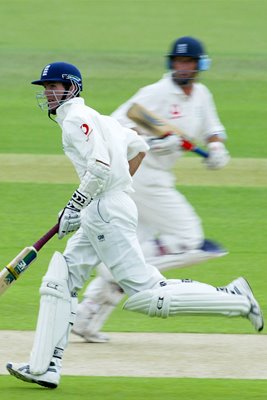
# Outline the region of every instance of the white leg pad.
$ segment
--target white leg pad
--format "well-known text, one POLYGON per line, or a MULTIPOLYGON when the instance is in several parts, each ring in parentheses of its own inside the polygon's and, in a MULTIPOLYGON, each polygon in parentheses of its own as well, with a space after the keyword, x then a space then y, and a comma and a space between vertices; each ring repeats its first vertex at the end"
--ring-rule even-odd
POLYGON ((67 264, 62 254, 58 252, 55 252, 50 262, 46 275, 44 276, 40 290, 41 299, 37 325, 34 342, 30 359, 30 369, 31 373, 36 375, 44 373, 47 369, 53 356, 61 358, 65 346, 67 345, 70 328, 74 321, 77 304, 77 298, 71 296, 68 286, 68 278, 69 276, 67 264))
POLYGON ((172 280, 167 282, 166 286, 159 287, 137 293, 129 298, 125 303, 123 308, 127 310, 139 312, 153 317, 155 316, 165 318, 169 316, 173 316, 179 314, 220 314, 228 316, 247 316, 251 307, 250 303, 247 296, 241 295, 223 293, 218 291, 213 287, 199 282, 189 281, 172 280))

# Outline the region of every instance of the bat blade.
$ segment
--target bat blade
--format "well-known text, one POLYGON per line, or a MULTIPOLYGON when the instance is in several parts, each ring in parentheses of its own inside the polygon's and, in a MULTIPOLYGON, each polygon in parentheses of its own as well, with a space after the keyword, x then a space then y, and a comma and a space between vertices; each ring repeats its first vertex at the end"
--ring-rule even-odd
POLYGON ((186 137, 185 133, 175 126, 169 123, 157 115, 148 110, 144 107, 139 104, 135 103, 128 109, 127 116, 135 122, 152 132, 156 135, 161 136, 165 135, 169 133, 175 133, 181 136, 186 137))
POLYGON ((161 137, 170 134, 174 133, 182 137, 182 146, 184 150, 188 150, 196 153, 203 157, 208 158, 208 153, 204 150, 199 148, 192 143, 186 139, 186 134, 174 125, 170 124, 166 121, 139 104, 135 103, 128 109, 127 115, 128 117, 142 127, 148 130, 157 136, 161 137))
POLYGON ((36 258, 37 256, 37 252, 34 247, 26 247, 0 272, 0 295, 4 293, 7 288, 19 278, 20 274, 23 273, 36 258))
POLYGON ((8 264, 4 267, 0 273, 0 295, 2 295, 20 276, 30 265, 37 258, 38 252, 45 244, 48 241, 58 232, 58 224, 54 226, 32 246, 26 247, 8 264))

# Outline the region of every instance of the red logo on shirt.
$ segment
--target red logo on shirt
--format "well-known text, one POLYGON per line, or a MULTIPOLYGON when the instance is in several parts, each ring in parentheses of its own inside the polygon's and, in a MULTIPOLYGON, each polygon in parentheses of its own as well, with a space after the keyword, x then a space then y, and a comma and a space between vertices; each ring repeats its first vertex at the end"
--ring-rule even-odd
POLYGON ((182 116, 180 108, 177 104, 173 104, 170 109, 171 119, 181 118, 180 117, 182 116))
POLYGON ((80 127, 82 131, 87 137, 88 138, 93 129, 89 127, 89 125, 85 123, 80 126, 80 127))

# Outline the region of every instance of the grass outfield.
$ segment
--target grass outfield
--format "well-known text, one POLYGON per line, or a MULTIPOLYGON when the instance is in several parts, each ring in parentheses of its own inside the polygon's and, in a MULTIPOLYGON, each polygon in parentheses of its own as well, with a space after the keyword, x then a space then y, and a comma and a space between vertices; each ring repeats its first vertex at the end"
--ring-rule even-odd
MULTIPOLYGON (((166 275, 173 277, 186 276, 220 285, 241 274, 250 280, 266 315, 267 309, 266 274, 267 250, 267 188, 265 168, 267 142, 266 93, 267 49, 265 45, 267 2, 260 0, 164 0, 109 0, 101 1, 39 0, 6 0, 0 2, 1 24, 0 52, 1 56, 1 145, 0 174, 6 178, 6 162, 4 158, 7 154, 62 155, 60 131, 37 107, 34 97, 35 89, 29 83, 39 77, 42 67, 49 62, 62 60, 77 64, 84 76, 84 97, 90 105, 106 115, 142 86, 159 79, 164 71, 164 56, 175 38, 187 34, 202 38, 213 61, 211 70, 201 75, 201 79, 213 92, 220 116, 229 134, 228 147, 235 162, 241 160, 234 172, 231 186, 218 174, 213 182, 200 182, 199 169, 194 174, 187 164, 177 171, 178 180, 183 175, 179 188, 190 200, 203 220, 206 236, 215 238, 229 248, 230 254, 226 257, 186 269, 169 271, 166 275), (196 180, 189 184, 185 177, 191 173, 196 180), (259 163, 250 163, 245 160, 258 159, 259 163)), ((63 376, 60 387, 53 394, 54 399, 104 399, 173 399, 218 400, 222 399, 265 400, 267 396, 266 381, 210 379, 87 378, 63 376)), ((23 182, 19 169, 14 180, 0 179, 1 204, 0 211, 1 228, 0 261, 2 267, 25 246, 34 242, 48 228, 53 225, 58 211, 67 200, 75 185, 73 180, 57 185, 39 182, 37 173, 36 181, 23 182)), ((39 259, 0 300, 0 329, 34 330, 39 300, 38 289, 52 252, 64 249, 65 240, 59 241, 55 238, 41 251, 39 259)), ((182 318, 160 321, 132 313, 123 312, 118 308, 104 327, 108 331, 137 331, 255 333, 246 320, 219 318, 182 318)), ((16 380, 7 376, 0 376, 1 399, 51 398, 51 392, 16 380)))
POLYGON ((80 68, 84 78, 84 96, 89 104, 103 113, 109 113, 141 87, 160 78, 165 69, 165 55, 174 39, 182 35, 193 35, 202 39, 212 59, 211 71, 201 73, 201 78, 212 90, 219 109, 221 118, 229 133, 228 145, 233 157, 266 157, 266 139, 267 123, 265 107, 266 101, 266 82, 267 50, 265 45, 267 2, 260 0, 189 0, 185 2, 180 0, 121 0, 91 1, 77 0, 74 7, 72 0, 46 0, 45 7, 42 0, 10 0, 0 2, 0 12, 2 16, 0 52, 1 56, 1 128, 5 136, 0 149, 1 153, 37 153, 55 154, 61 152, 60 134, 57 127, 38 110, 34 96, 36 89, 29 83, 39 76, 42 68, 49 62, 63 60, 76 64, 80 68))
POLYGON ((64 376, 62 378, 61 384, 56 391, 41 389, 35 386, 18 381, 14 379, 11 381, 9 377, 0 376, 1 394, 1 400, 35 400, 37 396, 39 400, 50 400, 52 396, 56 400, 72 400, 89 398, 92 400, 97 400, 107 398, 110 400, 134 400, 138 399, 143 400, 151 399, 156 400, 166 399, 171 400, 215 400, 226 400, 266 400, 267 388, 267 382, 264 380, 255 381, 215 379, 202 379, 150 378, 101 378, 97 377, 91 378, 64 376))
POLYGON ((214 379, 201 379, 151 378, 150 379, 144 378, 91 378, 63 376, 60 387, 55 391, 39 389, 35 386, 14 380, 11 381, 9 377, 0 376, 1 394, 1 400, 35 400, 37 396, 41 400, 50 400, 52 395, 54 400, 72 400, 89 398, 92 400, 97 400, 107 398, 111 400, 134 400, 138 399, 143 400, 151 399, 156 400, 166 399, 171 400, 187 400, 191 399, 198 400, 234 400, 238 399, 247 400, 266 400, 267 388, 267 382, 263 380, 258 381, 254 381, 214 379))
MULTIPOLYGON (((244 275, 249 279, 266 314, 267 314, 266 269, 266 228, 267 212, 266 208, 267 188, 240 187, 236 188, 228 187, 207 187, 192 186, 180 188, 195 207, 197 211, 202 218, 207 237, 215 238, 231 251, 228 256, 199 265, 188 268, 168 271, 164 274, 170 277, 187 277, 216 285, 223 285, 239 275, 244 275)), ((57 211, 65 203, 74 186, 65 184, 60 185, 38 184, 2 183, 2 205, 0 211, 0 217, 6 233, 2 238, 0 246, 0 261, 3 266, 16 255, 22 248, 35 242, 48 228, 54 224, 57 211), (56 198, 51 196, 56 187, 56 198)), ((0 329, 34 329, 38 306, 39 296, 38 291, 41 278, 45 272, 49 260, 52 254, 56 249, 63 250, 66 240, 58 241, 55 236, 41 252, 39 258, 13 287, 9 289, 1 299, 1 314, 0 329), (18 313, 17 305, 23 312, 18 313), (16 321, 9 316, 15 315, 16 321)), ((189 332, 206 332, 253 333, 253 329, 246 320, 235 319, 199 317, 161 320, 148 318, 142 315, 124 312, 118 308, 104 329, 114 331, 144 331, 189 332)))

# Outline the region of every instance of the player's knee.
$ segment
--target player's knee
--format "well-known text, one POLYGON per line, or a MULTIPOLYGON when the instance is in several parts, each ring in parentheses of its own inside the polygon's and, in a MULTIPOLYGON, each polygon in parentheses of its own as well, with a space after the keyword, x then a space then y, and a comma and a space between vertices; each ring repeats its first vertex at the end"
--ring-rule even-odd
POLYGON ((97 271, 98 275, 102 277, 105 281, 109 282, 113 282, 115 283, 114 277, 113 276, 109 270, 106 266, 105 264, 101 263, 97 266, 97 271))
POLYGON ((147 315, 151 317, 157 316, 158 317, 166 318, 169 316, 171 304, 171 293, 164 287, 161 288, 151 289, 142 291, 135 294, 130 297, 125 303, 123 307, 125 309, 142 313, 147 315))
POLYGON ((70 291, 68 287, 68 280, 69 276, 68 267, 65 260, 64 256, 59 252, 55 252, 50 261, 47 272, 43 278, 42 283, 40 289, 40 296, 49 295, 60 298, 70 301, 71 297, 70 291))
POLYGON ((98 276, 90 282, 89 286, 88 286, 84 295, 85 299, 92 301, 98 304, 105 304, 105 303, 113 305, 117 305, 123 296, 123 291, 117 283, 113 282, 107 281, 100 276, 98 276))

